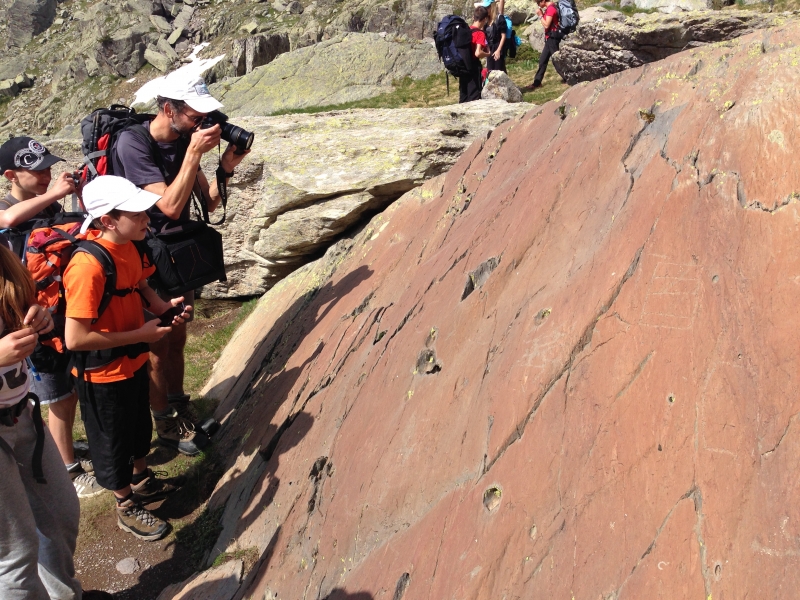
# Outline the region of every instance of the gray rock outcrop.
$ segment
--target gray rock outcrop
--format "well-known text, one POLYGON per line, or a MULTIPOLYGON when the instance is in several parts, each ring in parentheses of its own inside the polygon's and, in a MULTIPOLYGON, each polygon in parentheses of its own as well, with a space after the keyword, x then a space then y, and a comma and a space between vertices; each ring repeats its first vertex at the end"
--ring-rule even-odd
POLYGON ((599 7, 582 12, 581 22, 577 32, 567 37, 561 44, 560 51, 553 56, 553 65, 569 84, 592 80, 668 57, 680 51, 709 44, 733 39, 760 29, 769 27, 786 18, 750 11, 700 11, 669 14, 638 14, 628 17, 616 11, 607 11, 599 7))
POLYGON ((222 101, 230 115, 265 115, 281 110, 340 104, 371 97, 391 91, 393 82, 404 77, 422 79, 441 71, 442 67, 431 44, 400 37, 352 33, 289 53, 282 54, 270 63, 237 80, 212 86, 211 92, 222 101))
POLYGON ((232 76, 241 76, 251 72, 256 68, 268 64, 279 55, 290 51, 290 44, 288 35, 284 33, 268 35, 262 34, 251 36, 247 38, 234 40, 231 58, 232 76))
POLYGON ((46 30, 53 22, 56 16, 57 0, 13 0, 8 7, 6 13, 6 19, 9 26, 7 30, 8 34, 7 44, 11 47, 21 47, 28 43, 33 37, 46 30))
POLYGON ((507 102, 514 103, 522 101, 522 93, 507 74, 502 71, 490 71, 487 78, 481 94, 481 99, 499 99, 507 102))
MULTIPOLYGON (((231 297, 261 294, 285 276, 321 253, 342 234, 426 180, 448 170, 470 143, 503 121, 519 116, 532 107, 528 104, 509 104, 499 99, 430 109, 408 109, 366 110, 261 118, 237 118, 236 123, 257 134, 253 149, 231 182, 227 222, 218 229, 224 234, 228 283, 206 286, 204 296, 231 297)), ((217 156, 208 154, 203 169, 212 174, 217 156)))

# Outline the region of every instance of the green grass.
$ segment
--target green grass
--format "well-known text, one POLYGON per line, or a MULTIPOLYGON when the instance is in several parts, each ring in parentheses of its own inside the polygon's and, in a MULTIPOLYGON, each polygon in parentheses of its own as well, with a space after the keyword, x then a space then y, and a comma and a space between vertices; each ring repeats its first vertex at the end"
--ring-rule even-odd
MULTIPOLYGON (((458 82, 454 77, 449 78, 450 88, 448 96, 445 74, 440 73, 421 80, 414 80, 409 77, 394 82, 394 90, 389 93, 366 99, 340 104, 276 111, 271 115, 305 114, 361 108, 406 108, 443 106, 458 103, 458 82)), ((519 48, 516 59, 507 59, 508 74, 517 86, 521 88, 531 84, 538 65, 539 53, 526 44, 519 48)), ((560 96, 568 86, 563 83, 550 64, 546 73, 542 88, 523 94, 523 101, 541 104, 560 96)))
MULTIPOLYGON (((257 304, 257 300, 253 299, 242 305, 235 319, 224 327, 204 329, 201 334, 189 334, 185 350, 185 379, 184 386, 186 393, 196 395, 210 376, 213 365, 217 360, 238 326, 250 314, 257 304)), ((195 319, 200 320, 207 317, 203 317, 202 301, 201 299, 195 319)), ((219 314, 212 314, 210 318, 217 318, 219 314)), ((199 405, 197 409, 203 409, 199 405)))

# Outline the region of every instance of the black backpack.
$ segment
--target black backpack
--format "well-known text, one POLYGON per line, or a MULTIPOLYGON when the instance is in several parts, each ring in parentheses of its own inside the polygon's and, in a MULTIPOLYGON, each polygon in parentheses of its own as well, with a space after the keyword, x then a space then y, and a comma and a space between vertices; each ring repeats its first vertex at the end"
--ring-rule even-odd
POLYGON ((82 177, 86 182, 90 181, 100 175, 114 175, 111 161, 111 150, 122 132, 129 129, 151 138, 142 124, 153 119, 156 115, 150 114, 137 114, 135 109, 122 105, 114 104, 109 108, 97 109, 81 120, 82 148, 85 166, 82 177))
POLYGON ((464 62, 459 49, 470 48, 472 40, 472 33, 468 24, 463 18, 457 15, 448 15, 441 20, 434 35, 435 44, 439 58, 443 63, 448 72, 458 77, 470 74, 469 66, 464 62))

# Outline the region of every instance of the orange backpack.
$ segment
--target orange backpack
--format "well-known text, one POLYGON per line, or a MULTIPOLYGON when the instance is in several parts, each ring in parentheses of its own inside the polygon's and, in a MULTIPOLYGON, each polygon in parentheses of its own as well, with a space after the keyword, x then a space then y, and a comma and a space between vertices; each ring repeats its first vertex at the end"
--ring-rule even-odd
POLYGON ((51 373, 67 371, 74 354, 67 349, 64 339, 66 301, 62 278, 64 271, 75 252, 87 252, 97 260, 103 269, 106 279, 102 298, 98 310, 98 319, 104 313, 114 296, 124 296, 134 292, 134 288, 116 289, 117 272, 113 259, 107 249, 97 242, 86 239, 86 235, 78 233, 85 216, 78 213, 61 213, 55 218, 37 222, 27 238, 22 259, 31 274, 36 286, 37 303, 51 313, 54 324, 53 330, 41 336, 31 359, 38 371, 51 373), (75 222, 79 216, 81 222, 75 222))

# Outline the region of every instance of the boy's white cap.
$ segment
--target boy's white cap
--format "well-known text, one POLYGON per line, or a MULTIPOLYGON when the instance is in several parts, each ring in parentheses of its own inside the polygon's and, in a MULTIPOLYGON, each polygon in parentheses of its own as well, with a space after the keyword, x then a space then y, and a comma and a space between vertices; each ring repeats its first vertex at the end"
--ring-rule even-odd
POLYGON ((183 101, 194 110, 201 113, 208 113, 222 108, 223 104, 216 100, 211 94, 203 78, 195 76, 188 77, 176 71, 164 77, 158 95, 170 99, 183 101))
POLYGON ((81 233, 85 233, 93 220, 115 209, 132 212, 139 212, 151 208, 162 196, 140 189, 126 179, 121 177, 111 175, 99 176, 83 188, 83 203, 88 216, 81 228, 81 233))

